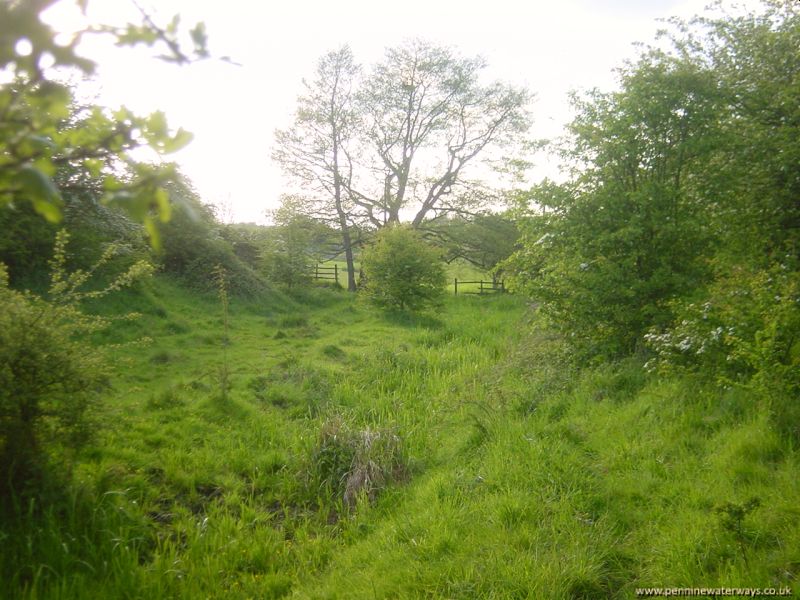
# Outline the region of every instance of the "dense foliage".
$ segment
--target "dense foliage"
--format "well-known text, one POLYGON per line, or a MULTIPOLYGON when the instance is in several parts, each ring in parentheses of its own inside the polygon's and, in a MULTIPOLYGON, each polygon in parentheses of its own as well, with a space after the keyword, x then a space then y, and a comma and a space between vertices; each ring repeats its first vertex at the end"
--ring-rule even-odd
POLYGON ((52 223, 42 218, 29 203, 23 202, 0 211, 0 228, 4 232, 0 239, 0 261, 7 266, 12 286, 46 289, 48 275, 48 264, 59 228, 67 229, 72 241, 67 259, 68 266, 73 269, 88 269, 99 259, 107 245, 114 244, 121 250, 103 270, 107 271, 124 267, 139 259, 146 258, 149 252, 144 228, 119 208, 103 204, 102 199, 104 194, 101 180, 82 170, 71 172, 65 169, 55 175, 55 180, 62 190, 63 218, 59 223, 52 223))
POLYGON ((173 201, 170 221, 157 225, 163 245, 155 257, 165 272, 172 274, 194 289, 205 291, 216 290, 217 286, 214 271, 219 265, 226 271, 229 288, 232 293, 252 296, 266 290, 264 281, 252 267, 236 254, 231 242, 225 237, 225 228, 216 218, 212 207, 204 203, 185 178, 179 176, 164 184, 173 201))
POLYGON ((443 263, 439 252, 425 243, 420 234, 409 227, 396 225, 379 230, 372 244, 365 249, 362 256, 362 265, 366 281, 366 292, 373 302, 381 306, 415 310, 435 305, 440 302, 444 294, 445 274, 443 263))
MULTIPOLYGON (((563 151, 575 166, 575 178, 562 185, 546 182, 534 188, 520 205, 524 246, 509 263, 516 272, 516 286, 540 301, 542 310, 579 350, 593 356, 618 356, 649 345, 664 362, 688 362, 744 378, 762 369, 782 374, 797 370, 798 254, 800 247, 800 143, 800 54, 800 17, 796 2, 775 2, 761 15, 700 19, 690 24, 675 22, 672 52, 651 48, 621 70, 620 91, 605 93, 595 91, 574 100, 578 113, 563 151)), ((785 391, 795 393, 797 384, 791 377, 785 391)))

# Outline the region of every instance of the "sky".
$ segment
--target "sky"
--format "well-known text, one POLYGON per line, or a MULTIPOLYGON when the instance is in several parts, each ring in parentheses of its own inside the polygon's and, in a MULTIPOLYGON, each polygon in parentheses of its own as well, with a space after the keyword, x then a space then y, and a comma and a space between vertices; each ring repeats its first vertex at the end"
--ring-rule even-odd
MULTIPOLYGON (((82 91, 110 109, 124 105, 139 115, 162 109, 173 128, 182 127, 195 135, 190 146, 164 159, 177 162, 206 202, 221 206, 221 217, 228 222, 267 222, 266 211, 277 208, 281 193, 289 189, 289 182, 271 158, 275 129, 290 126, 304 78, 312 79, 318 59, 327 52, 349 43, 357 60, 366 67, 380 60, 385 49, 415 37, 450 46, 465 56, 481 55, 488 63, 486 77, 529 88, 534 93, 532 137, 555 138, 571 115, 568 99, 569 90, 613 89, 616 82, 614 69, 637 54, 635 42, 653 42, 656 30, 664 25, 656 19, 672 16, 690 17, 701 12, 707 0, 539 0, 405 0, 401 3, 386 3, 373 0, 288 0, 278 3, 243 0, 140 0, 138 4, 162 24, 178 13, 187 28, 202 20, 208 30, 210 50, 215 57, 230 56, 237 64, 212 59, 181 67, 157 60, 146 48, 119 49, 97 36, 84 42, 81 52, 99 63, 94 80, 80 84, 82 91)), ((132 0, 90 0, 88 17, 94 22, 122 24, 140 19, 132 0)), ((58 30, 67 32, 76 29, 82 21, 73 1, 63 0, 43 17, 58 30)), ((531 182, 558 175, 557 160, 541 154, 528 175, 531 182)))

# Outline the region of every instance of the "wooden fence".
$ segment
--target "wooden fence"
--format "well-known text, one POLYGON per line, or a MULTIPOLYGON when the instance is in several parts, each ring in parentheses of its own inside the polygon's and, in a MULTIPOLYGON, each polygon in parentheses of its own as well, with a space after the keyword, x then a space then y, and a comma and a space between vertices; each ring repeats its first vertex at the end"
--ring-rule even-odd
MULTIPOLYGON (((480 295, 500 293, 505 293, 506 289, 503 281, 471 280, 461 280, 454 278, 454 295, 459 295, 459 286, 462 286, 461 294, 476 294, 480 295), (463 286, 470 286, 466 288, 463 286), (476 288, 471 286, 478 286, 476 288)), ((327 266, 315 265, 311 275, 313 280, 335 281, 337 285, 339 282, 339 269, 337 263, 332 266, 327 266)))
POLYGON ((334 264, 332 267, 328 267, 317 265, 315 265, 312 277, 315 280, 328 280, 335 281, 337 285, 339 282, 338 264, 334 264))
POLYGON ((454 295, 458 295, 459 291, 459 285, 463 286, 469 284, 473 285, 478 283, 478 287, 477 291, 470 290, 468 291, 463 289, 462 294, 467 293, 483 295, 483 294, 500 293, 505 293, 506 291, 504 284, 504 281, 488 281, 480 280, 476 281, 472 280, 468 281, 464 280, 460 281, 456 278, 454 280, 454 295))

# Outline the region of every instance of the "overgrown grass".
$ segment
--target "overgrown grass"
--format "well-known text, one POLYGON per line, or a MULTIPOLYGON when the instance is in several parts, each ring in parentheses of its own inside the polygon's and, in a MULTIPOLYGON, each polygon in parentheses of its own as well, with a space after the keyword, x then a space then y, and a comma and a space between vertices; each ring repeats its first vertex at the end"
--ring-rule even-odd
POLYGON ((347 294, 315 289, 305 305, 278 295, 259 302, 231 302, 227 351, 230 385, 225 401, 220 401, 218 376, 223 346, 223 314, 214 296, 195 296, 162 279, 148 290, 93 308, 107 312, 139 310, 140 321, 114 324, 115 341, 152 337, 150 345, 127 345, 116 350, 117 376, 105 408, 102 434, 74 466, 71 488, 5 515, 0 530, 2 595, 11 598, 362 598, 628 598, 643 586, 797 586, 800 569, 800 482, 796 448, 770 426, 769 408, 743 390, 718 390, 696 379, 658 380, 644 374, 637 360, 591 368, 572 365, 556 337, 530 328, 525 302, 510 296, 449 298, 442 312, 426 315, 382 314, 347 294))
POLYGON ((542 394, 538 365, 510 365, 500 383, 474 395, 475 408, 469 413, 473 429, 459 428, 440 463, 417 477, 397 503, 386 504, 380 518, 369 519, 363 529, 369 532, 336 557, 326 574, 299 589, 298 597, 585 598, 630 598, 638 587, 796 587, 800 555, 800 488, 796 450, 771 429, 767 412, 745 392, 715 389, 693 380, 647 381, 636 362, 585 370, 542 394), (512 375, 530 384, 507 395, 503 379, 512 375))

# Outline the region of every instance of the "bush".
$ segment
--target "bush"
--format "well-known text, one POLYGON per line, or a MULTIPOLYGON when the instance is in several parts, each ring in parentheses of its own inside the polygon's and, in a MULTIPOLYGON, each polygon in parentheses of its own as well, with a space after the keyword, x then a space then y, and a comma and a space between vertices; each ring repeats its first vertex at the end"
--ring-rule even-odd
MULTIPOLYGON (((74 269, 88 269, 98 260, 106 246, 113 243, 120 247, 120 251, 104 271, 95 275, 103 277, 126 268, 137 260, 147 256, 148 251, 143 228, 126 217, 121 211, 101 204, 98 200, 103 191, 92 192, 89 183, 72 183, 75 188, 64 193, 64 217, 61 226, 70 232, 71 250, 67 264, 74 269)), ((0 212, 0 260, 8 268, 10 284, 16 288, 25 287, 46 290, 48 282, 48 261, 59 227, 46 221, 26 202, 14 207, 8 207, 0 212)))
POLYGON ((720 275, 697 301, 675 304, 676 319, 674 325, 665 329, 653 329, 644 337, 656 356, 647 363, 650 369, 665 372, 680 370, 696 371, 712 377, 724 386, 740 386, 751 390, 769 402, 774 423, 781 432, 800 441, 798 394, 800 390, 800 277, 795 258, 786 254, 783 262, 768 268, 737 266, 720 275))
POLYGON ((755 382, 767 391, 776 392, 780 386, 791 395, 800 392, 800 279, 796 268, 781 264, 766 270, 755 270, 744 267, 736 267, 710 285, 702 302, 676 303, 677 323, 663 331, 653 329, 645 338, 657 355, 657 362, 649 363, 666 371, 673 367, 698 368, 715 375, 723 384, 755 382))
MULTIPOLYGON (((137 263, 103 290, 81 291, 93 271, 77 271, 68 275, 64 272, 66 233, 57 234, 49 300, 10 289, 7 269, 0 262, 0 497, 25 496, 39 492, 48 481, 47 469, 52 456, 66 457, 66 450, 75 450, 87 440, 92 429, 90 418, 93 405, 108 379, 108 370, 102 354, 96 347, 87 352, 84 340, 86 336, 108 325, 108 320, 83 314, 78 305, 85 298, 101 296, 127 285, 150 270, 149 264, 137 263)), ((96 265, 95 269, 108 262, 114 253, 110 248, 96 265)))
POLYGON ((438 251, 427 245, 417 232, 406 226, 397 225, 384 228, 377 235, 374 243, 363 252, 362 263, 366 283, 364 289, 371 300, 380 306, 416 310, 440 304, 445 292, 446 278, 444 266, 438 251))

